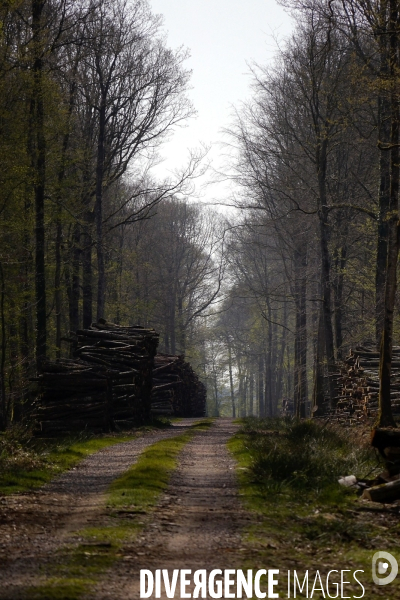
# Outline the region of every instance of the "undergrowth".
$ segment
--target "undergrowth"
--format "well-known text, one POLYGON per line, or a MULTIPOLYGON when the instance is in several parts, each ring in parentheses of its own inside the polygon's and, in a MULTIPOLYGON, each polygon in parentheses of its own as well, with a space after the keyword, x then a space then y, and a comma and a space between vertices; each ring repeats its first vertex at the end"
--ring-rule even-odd
POLYGON ((156 429, 170 428, 172 420, 164 417, 152 418, 150 423, 132 430, 96 435, 87 431, 61 436, 57 438, 39 438, 34 435, 32 428, 22 425, 12 425, 5 431, 0 432, 0 494, 7 495, 31 490, 40 487, 62 472, 73 467, 87 456, 109 446, 129 440, 135 436, 156 429))
MULTIPOLYGON (((370 476, 382 467, 373 450, 369 447, 367 430, 364 438, 351 429, 310 421, 298 421, 291 419, 267 419, 245 418, 239 431, 229 442, 229 447, 238 462, 238 473, 241 495, 247 508, 259 514, 257 524, 248 527, 248 541, 256 549, 261 561, 285 572, 293 567, 304 573, 307 568, 326 572, 330 569, 364 569, 366 586, 371 585, 371 559, 376 550, 387 550, 399 558, 400 527, 397 513, 387 510, 384 514, 380 508, 360 499, 356 491, 340 486, 337 480, 342 476, 354 474, 360 478, 370 476)), ((388 599, 400 597, 396 582, 382 590, 373 589, 374 598, 382 594, 388 599)))
POLYGON ((250 466, 254 480, 268 490, 283 493, 288 490, 306 491, 318 498, 324 497, 328 501, 331 493, 335 502, 339 500, 338 490, 346 497, 346 489, 337 487, 337 481, 339 477, 352 474, 365 477, 371 474, 376 468, 380 468, 374 451, 366 445, 362 446, 337 428, 312 421, 297 421, 289 418, 263 419, 248 418, 244 422, 241 432, 246 438, 246 446, 250 459, 250 466))
POLYGON ((41 486, 48 482, 58 474, 73 467, 84 458, 89 455, 111 445, 132 439, 133 434, 106 434, 98 436, 94 436, 87 433, 83 433, 57 439, 35 439, 29 430, 21 427, 14 427, 0 434, 0 494, 6 495, 30 490, 41 486))

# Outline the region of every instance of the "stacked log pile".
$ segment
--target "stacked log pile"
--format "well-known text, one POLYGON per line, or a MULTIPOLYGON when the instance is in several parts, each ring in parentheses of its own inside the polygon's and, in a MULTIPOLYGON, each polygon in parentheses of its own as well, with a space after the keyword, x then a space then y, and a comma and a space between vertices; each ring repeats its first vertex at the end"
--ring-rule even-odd
POLYGON ((153 380, 153 385, 151 405, 152 413, 156 415, 172 415, 180 417, 200 417, 205 416, 206 410, 206 390, 204 384, 201 382, 189 363, 185 361, 183 356, 179 356, 163 354, 157 354, 154 361, 153 380))
MULTIPOLYGON (((379 354, 372 345, 357 346, 345 360, 340 369, 340 375, 338 379, 339 389, 339 394, 335 411, 335 416, 340 420, 344 421, 349 419, 360 420, 376 416, 378 409, 379 381, 379 354)), ((392 406, 393 413, 400 416, 400 347, 393 347, 391 390, 392 406)))
POLYGON ((34 408, 33 418, 40 424, 40 430, 44 433, 86 430, 106 430, 110 429, 109 392, 109 374, 106 369, 99 366, 95 367, 82 361, 61 359, 54 362, 47 362, 43 364, 42 371, 36 380, 38 385, 38 396, 34 408))
POLYGON ((100 321, 87 330, 78 330, 75 356, 90 364, 105 366, 110 370, 110 401, 112 408, 112 420, 117 421, 124 421, 131 420, 136 423, 146 420, 150 415, 151 406, 152 372, 158 344, 158 335, 153 329, 145 329, 139 326, 124 327, 100 321))
POLYGON ((133 425, 142 422, 150 416, 151 406, 152 372, 154 359, 158 343, 158 335, 152 330, 139 327, 121 327, 101 320, 87 329, 78 330, 73 360, 60 360, 44 364, 42 371, 37 378, 38 392, 37 406, 34 416, 44 432, 80 430, 86 429, 97 430, 111 430, 120 422, 133 425))

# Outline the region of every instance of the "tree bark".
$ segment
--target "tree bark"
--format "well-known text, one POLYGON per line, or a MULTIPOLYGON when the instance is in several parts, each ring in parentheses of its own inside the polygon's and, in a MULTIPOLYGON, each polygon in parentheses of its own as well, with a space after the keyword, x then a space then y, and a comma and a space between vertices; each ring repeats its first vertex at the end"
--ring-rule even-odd
POLYGON ((83 328, 88 328, 91 324, 93 320, 93 316, 92 309, 93 305, 92 290, 92 240, 90 232, 90 225, 89 218, 86 219, 85 229, 82 236, 83 241, 82 254, 82 291, 83 303, 82 308, 83 328))
POLYGON ((399 182, 399 160, 400 156, 399 149, 399 99, 397 91, 397 81, 399 64, 398 19, 399 13, 397 0, 390 0, 390 20, 389 24, 390 64, 389 70, 391 82, 391 129, 390 140, 391 144, 390 155, 390 200, 388 218, 388 251, 386 273, 384 322, 380 354, 380 380, 378 424, 382 427, 396 425, 392 414, 390 397, 391 379, 393 337, 393 322, 395 305, 397 281, 397 269, 399 246, 399 223, 398 204, 399 182))
POLYGON ((258 397, 259 413, 259 417, 261 418, 265 417, 264 389, 263 379, 264 363, 263 357, 260 353, 258 365, 258 397))
POLYGON ((79 269, 80 265, 80 257, 81 253, 80 248, 80 227, 79 223, 76 223, 73 228, 71 246, 69 254, 69 258, 72 267, 71 272, 68 266, 66 270, 67 290, 69 309, 69 332, 76 332, 79 328, 79 309, 80 287, 79 269))
POLYGON ((306 284, 307 250, 306 244, 296 248, 294 257, 295 269, 295 302, 296 310, 294 368, 295 395, 294 400, 296 418, 305 418, 306 414, 307 393, 307 337, 306 284))
POLYGON ((314 375, 313 398, 313 416, 323 416, 325 411, 324 402, 324 368, 323 363, 325 342, 324 341, 324 325, 323 320, 322 309, 321 307, 318 322, 318 327, 315 354, 314 375))
POLYGON ((170 300, 170 304, 169 327, 169 334, 171 350, 171 353, 174 354, 176 353, 176 341, 175 320, 176 316, 175 311, 175 294, 172 294, 172 298, 170 300))
POLYGON ((183 299, 181 295, 182 294, 178 294, 178 307, 177 305, 178 313, 178 332, 179 354, 185 354, 186 346, 186 335, 184 323, 183 306, 183 299))
POLYGON ((283 393, 284 371, 284 362, 286 346, 287 336, 287 325, 288 315, 287 302, 285 302, 283 309, 283 326, 281 334, 281 341, 279 355, 277 359, 277 372, 275 393, 276 401, 282 399, 283 393))
MULTIPOLYGON (((327 140, 322 140, 317 149, 318 180, 319 194, 319 211, 321 262, 321 280, 322 302, 322 309, 324 332, 325 350, 328 368, 328 373, 334 372, 335 364, 333 327, 332 322, 331 289, 331 262, 329 248, 330 231, 328 220, 327 194, 326 189, 327 153, 327 140)), ((329 376, 329 391, 331 408, 333 408, 333 400, 335 393, 333 385, 333 380, 329 376)))
POLYGON ((98 276, 97 299, 97 320, 104 318, 105 312, 105 269, 104 258, 103 235, 103 190, 104 168, 106 113, 104 100, 99 112, 99 130, 97 148, 96 181, 95 221, 96 227, 96 242, 97 258, 98 276))
POLYGON ((252 370, 250 374, 249 387, 249 414, 250 416, 254 416, 254 374, 252 370))
POLYGON ((272 409, 273 402, 272 393, 273 395, 272 382, 273 379, 272 366, 273 341, 272 306, 267 295, 266 299, 268 320, 267 325, 268 329, 267 342, 267 347, 265 359, 265 378, 264 382, 265 386, 264 405, 264 416, 273 417, 273 407, 272 409))
POLYGON ((6 393, 5 376, 6 346, 6 339, 5 316, 4 306, 5 294, 5 283, 2 263, 0 263, 0 277, 1 281, 0 296, 0 306, 1 348, 0 371, 0 386, 1 402, 0 425, 0 430, 4 430, 7 426, 8 422, 8 406, 6 393))
MULTIPOLYGON (((61 206, 62 196, 62 188, 65 176, 66 160, 70 137, 70 133, 71 117, 73 112, 76 86, 76 72, 78 64, 78 56, 74 65, 72 83, 70 87, 68 110, 67 130, 63 137, 60 165, 58 176, 58 199, 56 225, 56 242, 55 257, 56 261, 55 270, 55 300, 56 322, 56 357, 61 358, 61 339, 62 305, 61 272, 63 227, 62 226, 62 210, 61 206)), ((76 327, 70 328, 71 331, 75 331, 79 328, 76 322, 76 327)), ((75 225, 74 231, 80 226, 75 225)), ((72 283, 72 289, 75 284, 72 283)))
POLYGON ((46 357, 47 351, 46 293, 45 266, 45 224, 44 219, 45 207, 46 147, 44 131, 43 73, 42 46, 42 14, 46 0, 32 0, 31 10, 32 14, 33 56, 33 81, 32 104, 32 119, 34 134, 33 138, 34 142, 32 161, 34 176, 35 218, 35 281, 36 303, 36 358, 38 367, 46 357))
POLYGON ((342 329, 343 313, 343 295, 344 275, 347 258, 347 247, 343 245, 339 248, 336 263, 336 278, 334 288, 334 314, 335 336, 337 356, 338 360, 342 360, 343 356, 343 333, 342 329))
MULTIPOLYGON (((380 182, 379 189, 379 209, 377 230, 377 246, 375 288, 376 299, 375 304, 376 328, 376 343, 379 350, 384 324, 386 271, 388 251, 388 224, 387 219, 390 202, 390 154, 388 149, 390 142, 391 105, 386 90, 382 90, 378 98, 378 143, 380 152, 379 159, 380 182)), ((382 82, 388 83, 389 78, 389 60, 387 26, 387 18, 386 14, 387 4, 386 0, 381 2, 380 28, 377 32, 380 58, 379 76, 382 82)))
POLYGON ((232 418, 236 418, 235 396, 234 389, 233 379, 232 364, 232 355, 231 346, 229 342, 228 343, 228 364, 229 372, 230 386, 231 396, 232 414, 232 418))
POLYGON ((58 211, 56 225, 56 236, 55 259, 55 292, 54 290, 55 300, 56 326, 56 358, 61 358, 61 329, 62 307, 61 273, 61 254, 62 234, 61 211, 58 206, 58 211))

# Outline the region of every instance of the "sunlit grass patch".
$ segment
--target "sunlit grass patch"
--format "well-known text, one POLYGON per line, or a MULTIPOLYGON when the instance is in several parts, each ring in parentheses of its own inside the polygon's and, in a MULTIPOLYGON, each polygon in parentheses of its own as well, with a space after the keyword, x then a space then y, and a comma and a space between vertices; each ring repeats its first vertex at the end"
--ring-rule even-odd
MULTIPOLYGON (((141 427, 135 432, 126 432, 122 434, 107 434, 96 436, 84 432, 73 436, 62 437, 58 440, 50 439, 35 439, 29 430, 20 426, 0 433, 0 494, 7 495, 15 493, 24 492, 40 487, 62 472, 72 468, 89 455, 115 444, 131 440, 136 436, 157 429, 171 427, 171 419, 159 418, 154 420, 152 424, 141 427)), ((204 420, 192 427, 207 427, 211 424, 212 420, 204 420)))
POLYGON ((234 438, 229 442, 229 446, 239 463, 238 475, 243 488, 243 493, 253 508, 264 510, 266 503, 272 503, 277 511, 292 511, 293 503, 301 513, 301 506, 308 512, 312 505, 328 508, 345 506, 355 498, 355 492, 338 485, 338 477, 345 475, 354 474, 366 476, 377 467, 377 460, 374 451, 366 447, 361 447, 333 428, 325 427, 311 421, 297 421, 290 419, 258 419, 250 418, 244 420, 242 427, 234 438))
POLYGON ((304 542, 329 543, 339 542, 348 543, 353 541, 366 544, 373 534, 369 519, 355 519, 351 511, 357 498, 355 492, 338 485, 339 476, 352 474, 365 475, 376 467, 376 458, 372 450, 358 446, 337 431, 310 421, 297 422, 290 419, 246 419, 237 435, 228 444, 238 463, 238 475, 243 499, 248 507, 267 517, 269 532, 282 539, 300 537, 304 542))
POLYGON ((112 445, 133 439, 134 435, 104 435, 100 437, 70 437, 59 440, 34 440, 24 446, 16 440, 13 442, 12 449, 9 446, 0 458, 0 494, 9 494, 23 492, 40 487, 62 472, 72 468, 82 460, 92 454, 112 445))
POLYGON ((372 449, 361 447, 350 440, 333 427, 324 426, 312 421, 297 421, 289 419, 246 419, 240 433, 248 455, 248 468, 255 483, 270 490, 272 495, 278 492, 293 494, 296 489, 300 494, 305 492, 324 503, 339 503, 348 496, 349 491, 337 485, 337 480, 340 476, 354 474, 366 477, 377 465, 376 457, 372 449))

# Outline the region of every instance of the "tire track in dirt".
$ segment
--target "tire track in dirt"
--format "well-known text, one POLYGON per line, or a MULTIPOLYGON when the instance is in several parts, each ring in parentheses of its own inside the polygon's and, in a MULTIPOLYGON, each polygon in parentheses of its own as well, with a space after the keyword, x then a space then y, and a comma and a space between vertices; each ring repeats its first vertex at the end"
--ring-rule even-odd
POLYGON ((35 492, 4 497, 0 499, 0 600, 28 600, 24 592, 25 587, 36 585, 40 568, 51 562, 54 552, 65 544, 79 544, 79 539, 72 533, 97 522, 104 503, 104 495, 110 483, 134 464, 145 449, 156 442, 179 435, 200 419, 185 419, 177 423, 170 429, 149 432, 130 441, 117 444, 106 448, 86 458, 73 469, 69 470, 35 492))
MULTIPOLYGON (((139 578, 140 569, 168 569, 171 575, 173 569, 208 569, 242 568, 247 551, 241 535, 243 527, 251 518, 244 510, 239 500, 234 461, 227 449, 226 444, 237 428, 231 419, 217 419, 211 428, 200 433, 185 446, 166 492, 155 510, 151 515, 137 542, 133 545, 124 547, 123 556, 100 582, 90 598, 97 600, 135 600, 140 597, 139 578)), ((175 597, 179 597, 178 587, 175 597)))

